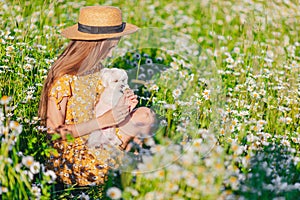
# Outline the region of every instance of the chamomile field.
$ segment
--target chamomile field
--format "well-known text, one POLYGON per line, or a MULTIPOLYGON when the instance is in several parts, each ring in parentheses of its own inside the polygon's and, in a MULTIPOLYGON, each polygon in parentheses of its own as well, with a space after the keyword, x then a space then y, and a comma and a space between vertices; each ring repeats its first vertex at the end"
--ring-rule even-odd
POLYGON ((300 25, 300 2, 289 0, 258 1, 252 0, 227 0, 155 1, 151 0, 139 1, 98 1, 92 0, 82 1, 0 0, 0 136, 0 199, 156 199, 196 199, 298 199, 300 195, 300 76, 300 42, 299 37, 300 25), (120 168, 111 171, 105 185, 81 187, 61 184, 54 172, 45 168, 45 163, 52 150, 45 129, 40 123, 37 113, 43 83, 52 64, 69 42, 59 34, 62 29, 77 23, 80 7, 91 5, 110 5, 119 7, 122 11, 124 21, 138 25, 142 30, 134 36, 121 38, 119 49, 115 51, 114 57, 106 62, 106 67, 116 67, 126 69, 132 82, 131 86, 139 97, 139 106, 147 106, 156 113, 157 121, 152 138, 146 138, 142 149, 133 144, 133 148, 124 159, 120 168))

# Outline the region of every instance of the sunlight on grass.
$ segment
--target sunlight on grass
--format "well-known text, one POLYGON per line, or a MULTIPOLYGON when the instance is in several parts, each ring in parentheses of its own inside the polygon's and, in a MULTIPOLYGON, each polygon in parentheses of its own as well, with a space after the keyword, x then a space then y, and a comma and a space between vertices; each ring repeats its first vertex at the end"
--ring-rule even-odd
POLYGON ((0 185, 0 193, 4 199, 56 198, 125 199, 230 199, 236 198, 251 199, 275 198, 292 199, 299 196, 300 170, 299 86, 300 50, 299 36, 300 6, 296 1, 201 1, 134 1, 15 1, 2 0, 0 4, 1 9, 0 52, 0 96, 1 100, 0 121, 1 152, 0 167, 1 176, 0 185), (76 23, 80 7, 95 4, 117 6, 121 8, 124 21, 143 27, 156 27, 160 29, 171 29, 189 36, 199 47, 187 46, 187 51, 194 60, 187 60, 181 55, 163 48, 139 48, 116 59, 107 67, 120 67, 128 69, 139 67, 139 71, 134 73, 135 79, 146 76, 143 72, 150 65, 164 66, 163 70, 136 89, 141 105, 147 105, 155 111, 159 119, 159 126, 152 141, 145 144, 145 151, 141 153, 138 161, 127 161, 135 163, 129 171, 122 170, 112 171, 105 186, 93 186, 84 188, 62 186, 55 181, 55 174, 45 170, 43 164, 52 149, 49 148, 44 127, 40 126, 37 114, 38 104, 43 82, 52 63, 61 52, 68 41, 60 36, 60 30, 76 23))

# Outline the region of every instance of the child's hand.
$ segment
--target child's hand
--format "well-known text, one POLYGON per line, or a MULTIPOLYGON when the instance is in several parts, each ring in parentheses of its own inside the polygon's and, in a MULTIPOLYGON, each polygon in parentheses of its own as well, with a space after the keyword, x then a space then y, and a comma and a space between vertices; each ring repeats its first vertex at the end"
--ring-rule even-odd
POLYGON ((126 101, 126 102, 130 107, 130 112, 135 108, 138 103, 137 97, 131 89, 126 89, 124 92, 125 97, 126 101))

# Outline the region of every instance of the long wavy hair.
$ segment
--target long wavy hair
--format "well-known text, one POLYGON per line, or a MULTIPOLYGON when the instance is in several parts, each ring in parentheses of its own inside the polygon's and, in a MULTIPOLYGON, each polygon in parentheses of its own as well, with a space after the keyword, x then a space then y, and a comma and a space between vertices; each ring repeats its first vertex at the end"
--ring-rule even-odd
POLYGON ((41 95, 38 113, 39 116, 43 125, 46 125, 48 96, 49 90, 54 82, 58 79, 66 74, 75 75, 80 75, 97 65, 102 65, 101 60, 105 59, 110 51, 114 44, 116 45, 120 38, 120 37, 116 38, 113 38, 94 41, 71 40, 65 49, 62 53, 53 64, 50 69, 46 78, 41 95))

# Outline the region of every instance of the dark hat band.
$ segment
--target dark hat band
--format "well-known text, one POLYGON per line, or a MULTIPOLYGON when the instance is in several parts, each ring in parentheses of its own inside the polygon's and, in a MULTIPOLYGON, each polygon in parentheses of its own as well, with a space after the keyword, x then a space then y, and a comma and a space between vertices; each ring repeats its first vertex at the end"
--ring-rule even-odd
POLYGON ((104 34, 117 33, 121 32, 125 29, 126 23, 127 22, 122 22, 122 24, 115 26, 92 26, 80 24, 78 21, 78 31, 86 33, 95 34, 104 34))

